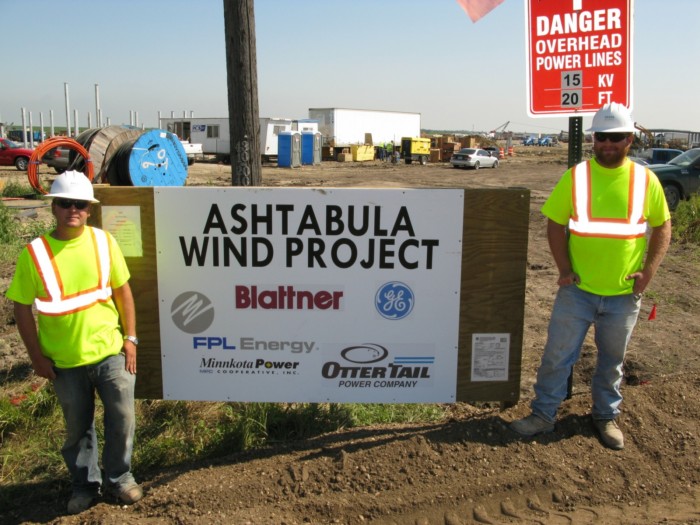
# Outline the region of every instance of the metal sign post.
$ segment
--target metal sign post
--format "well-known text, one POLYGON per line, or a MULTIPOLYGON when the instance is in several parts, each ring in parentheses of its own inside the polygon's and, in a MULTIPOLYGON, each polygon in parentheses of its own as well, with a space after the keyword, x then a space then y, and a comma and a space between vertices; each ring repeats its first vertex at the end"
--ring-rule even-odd
POLYGON ((583 153, 582 149, 583 143, 583 121, 582 117, 569 117, 569 138, 568 161, 568 167, 570 168, 582 161, 583 157, 583 153))

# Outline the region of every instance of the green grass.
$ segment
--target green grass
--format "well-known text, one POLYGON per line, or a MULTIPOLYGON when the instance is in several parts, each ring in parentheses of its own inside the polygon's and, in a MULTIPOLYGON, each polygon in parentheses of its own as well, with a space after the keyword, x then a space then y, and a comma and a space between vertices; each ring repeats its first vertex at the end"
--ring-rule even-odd
POLYGON ((20 197, 31 198, 38 197, 40 194, 29 185, 21 184, 14 181, 9 181, 2 189, 2 197, 20 197))
MULTIPOLYGON (((137 428, 133 458, 133 470, 139 478, 149 471, 227 455, 238 452, 292 442, 339 430, 376 424, 436 421, 447 416, 443 405, 425 404, 387 405, 380 404, 250 403, 196 402, 152 400, 136 400, 137 428)), ((24 382, 2 385, 0 403, 0 487, 28 483, 39 483, 68 477, 60 452, 64 422, 50 382, 24 382)), ((102 443, 102 408, 98 400, 96 415, 98 437, 102 443)), ((0 505, 6 503, 0 495, 0 505)))
POLYGON ((696 194, 686 201, 681 201, 674 213, 672 218, 673 226, 673 240, 681 244, 691 244, 700 245, 700 195, 696 194))
MULTIPOLYGON (((38 236, 54 228, 54 221, 41 221, 28 219, 23 221, 16 220, 16 212, 0 201, 0 263, 14 262, 25 245, 38 236)), ((20 184, 16 182, 10 182, 2 188, 2 198, 25 197, 32 197, 39 195, 31 186, 20 184)))

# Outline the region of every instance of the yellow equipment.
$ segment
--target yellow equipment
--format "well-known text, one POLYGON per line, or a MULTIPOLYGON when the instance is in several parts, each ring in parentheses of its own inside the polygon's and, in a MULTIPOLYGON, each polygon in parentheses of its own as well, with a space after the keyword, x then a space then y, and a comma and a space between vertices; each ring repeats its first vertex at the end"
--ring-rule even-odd
POLYGON ((401 142, 401 157, 404 158, 406 164, 411 164, 414 160, 418 161, 422 165, 427 164, 430 154, 430 146, 431 142, 429 138, 411 137, 402 137, 401 142))

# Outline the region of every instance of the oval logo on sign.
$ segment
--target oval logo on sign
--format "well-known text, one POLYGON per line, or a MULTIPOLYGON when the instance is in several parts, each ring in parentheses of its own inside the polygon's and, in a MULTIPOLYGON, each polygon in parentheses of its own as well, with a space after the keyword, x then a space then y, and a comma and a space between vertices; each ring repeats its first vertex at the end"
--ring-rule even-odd
POLYGON ((387 349, 379 345, 370 343, 368 344, 358 345, 345 348, 341 352, 341 356, 347 361, 358 364, 368 364, 380 361, 387 357, 388 353, 387 349))
POLYGON ((189 334, 201 333, 209 328, 213 322, 214 318, 214 309, 213 305, 208 297, 199 292, 191 291, 183 293, 176 297, 171 306, 171 317, 175 325, 182 331, 189 334))
POLYGON ((402 319, 408 316, 411 312, 414 306, 415 298, 411 288, 401 282, 395 281, 384 284, 377 292, 375 298, 375 306, 379 314, 386 319, 395 320, 402 319))

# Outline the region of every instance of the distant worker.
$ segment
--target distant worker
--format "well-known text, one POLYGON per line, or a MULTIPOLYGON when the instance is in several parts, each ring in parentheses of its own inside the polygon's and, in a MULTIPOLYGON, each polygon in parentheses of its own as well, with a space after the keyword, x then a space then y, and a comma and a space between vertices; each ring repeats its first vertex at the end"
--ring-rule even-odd
POLYGON ((592 401, 592 423, 605 446, 617 450, 624 448, 624 437, 616 421, 622 399, 620 388, 623 376, 623 358, 639 313, 642 295, 655 274, 667 251, 671 236, 670 214, 661 184, 654 173, 628 159, 627 154, 633 141, 635 129, 632 118, 626 107, 616 103, 604 105, 595 115, 590 130, 594 132, 593 159, 574 166, 564 174, 543 206, 542 212, 548 219, 547 235, 551 252, 559 272, 557 293, 548 330, 548 336, 534 388, 535 397, 531 403, 532 415, 511 423, 510 428, 525 437, 553 431, 559 406, 566 396, 568 380, 590 326, 594 325, 597 350, 597 364, 591 381, 592 401), (645 260, 647 226, 651 231, 645 260))
POLYGON ((382 143, 376 148, 377 153, 377 157, 379 161, 384 161, 386 157, 386 152, 385 145, 386 144, 382 143))
POLYGON ((397 153, 395 145, 393 141, 387 143, 387 156, 389 160, 393 163, 397 163, 398 162, 398 158, 396 156, 397 153))
POLYGON ((85 225, 95 202, 92 183, 81 172, 67 171, 55 178, 48 196, 52 198, 51 209, 56 221, 55 230, 32 241, 19 256, 14 276, 6 295, 13 303, 18 330, 27 349, 33 370, 38 376, 51 380, 66 422, 66 437, 61 451, 72 479, 72 494, 66 510, 73 515, 86 510, 99 495, 104 481, 99 466, 97 437, 94 418, 96 392, 104 405, 104 447, 102 457, 105 492, 123 504, 133 504, 144 496, 130 470, 135 427, 134 396, 137 345, 134 301, 128 281, 130 276, 123 255, 110 233, 85 225), (38 329, 32 311, 32 303, 37 307, 38 329))

